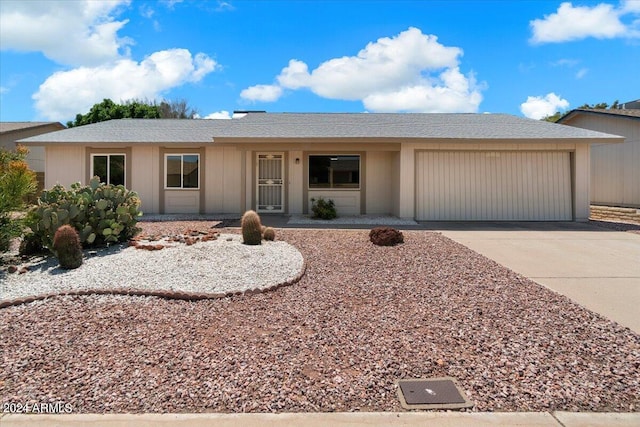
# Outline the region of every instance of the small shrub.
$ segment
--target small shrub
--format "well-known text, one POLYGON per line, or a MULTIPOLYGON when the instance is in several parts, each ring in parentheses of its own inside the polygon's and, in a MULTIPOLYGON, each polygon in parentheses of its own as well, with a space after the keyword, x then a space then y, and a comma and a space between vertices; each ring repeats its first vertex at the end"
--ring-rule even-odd
POLYGON ((379 246, 393 246, 400 243, 404 242, 403 233, 391 227, 376 227, 370 231, 369 237, 371 242, 379 246))
POLYGON ((264 240, 269 241, 274 241, 275 239, 275 230, 271 227, 267 227, 264 229, 263 236, 264 240))
POLYGON ((88 186, 82 186, 78 183, 72 184, 69 190, 58 184, 49 190, 44 190, 38 201, 38 205, 32 208, 27 215, 26 224, 40 240, 42 246, 51 249, 54 234, 61 225, 69 224, 79 232, 80 240, 83 245, 98 245, 126 241, 135 235, 140 229, 136 227, 137 219, 141 214, 140 209, 141 203, 137 193, 128 190, 122 185, 117 186, 100 183, 98 177, 93 177, 88 186))
POLYGON ((241 226, 244 244, 251 245, 260 245, 262 238, 262 227, 260 218, 258 214, 253 210, 249 210, 244 213, 241 220, 241 226))
POLYGON ((337 214, 335 207, 334 201, 330 199, 325 199, 322 197, 317 198, 319 199, 311 198, 312 206, 313 218, 316 219, 330 220, 336 218, 337 214))
POLYGON ((25 255, 27 256, 42 253, 44 249, 41 244, 40 239, 33 233, 29 233, 24 235, 20 244, 19 249, 19 255, 25 255))
POLYGON ((54 236, 53 245, 53 249, 61 267, 65 269, 74 269, 82 265, 83 259, 82 249, 78 233, 75 228, 74 228, 69 225, 64 225, 59 227, 54 236))

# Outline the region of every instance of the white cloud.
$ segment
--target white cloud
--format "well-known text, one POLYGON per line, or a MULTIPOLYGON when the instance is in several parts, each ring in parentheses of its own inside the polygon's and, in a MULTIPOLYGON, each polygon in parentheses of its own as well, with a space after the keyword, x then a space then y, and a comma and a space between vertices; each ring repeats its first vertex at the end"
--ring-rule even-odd
POLYGON ((48 58, 62 64, 91 66, 118 58, 132 41, 125 38, 119 38, 117 32, 129 21, 125 20, 118 21, 114 17, 119 7, 130 4, 130 0, 72 1, 3 1, 0 17, 0 31, 1 49, 29 52, 40 51, 48 58))
POLYGON ((256 85, 245 89, 241 91, 240 95, 243 99, 254 102, 256 101, 263 102, 271 102, 275 101, 280 98, 283 92, 282 88, 278 86, 274 85, 256 85))
POLYGON ((4 94, 9 92, 10 90, 9 88, 4 86, 0 86, 0 94, 4 94))
POLYGON ((621 3, 621 11, 624 13, 640 13, 640 0, 623 0, 621 3))
POLYGON ((442 73, 441 78, 443 85, 419 85, 401 88, 397 90, 384 93, 375 93, 364 98, 363 103, 368 110, 380 112, 393 112, 397 111, 412 112, 440 112, 444 113, 457 112, 476 112, 482 99, 480 92, 469 89, 476 85, 473 77, 468 79, 459 72, 458 68, 453 68, 442 73))
POLYGON ((520 109, 523 114, 524 115, 529 118, 538 120, 554 114, 558 111, 565 110, 569 107, 569 102, 566 100, 561 98, 552 92, 543 97, 539 96, 529 96, 526 102, 521 104, 520 109))
POLYGON ((555 14, 545 15, 543 19, 536 19, 530 22, 533 34, 530 40, 533 43, 544 43, 563 42, 584 39, 590 37, 601 39, 607 39, 619 37, 638 37, 638 32, 627 26, 620 20, 621 16, 630 13, 637 13, 640 8, 636 3, 640 2, 626 2, 621 9, 617 9, 611 4, 602 3, 592 7, 584 6, 574 6, 569 2, 563 2, 555 14))
POLYGON ((581 68, 576 74, 576 79, 580 79, 584 77, 588 72, 588 69, 586 68, 581 68))
POLYGON ((61 71, 53 74, 40 86, 38 92, 33 95, 36 108, 41 115, 49 120, 59 121, 74 117, 78 113, 84 113, 94 104, 105 98, 110 98, 117 102, 132 99, 156 99, 164 91, 188 82, 198 82, 208 73, 216 69, 216 62, 202 54, 197 54, 194 59, 190 52, 184 49, 171 49, 154 53, 139 63, 129 59, 123 59, 96 67, 82 67, 67 71, 61 71))
POLYGON ((204 117, 204 119, 230 119, 232 118, 230 112, 225 110, 220 110, 222 111, 212 113, 204 117))
POLYGON ((307 64, 297 59, 292 59, 276 78, 278 85, 261 85, 243 90, 241 97, 255 101, 255 93, 246 91, 260 87, 265 91, 269 87, 270 99, 275 102, 283 92, 276 92, 276 88, 296 90, 305 88, 324 98, 362 101, 365 107, 374 111, 456 111, 476 111, 482 99, 481 86, 476 84, 472 75, 466 76, 459 71, 459 58, 463 51, 456 47, 448 47, 439 43, 436 36, 423 34, 419 29, 413 27, 393 37, 384 37, 368 44, 354 56, 346 56, 327 60, 310 72, 307 64), (434 102, 434 97, 439 97, 438 102, 434 102))

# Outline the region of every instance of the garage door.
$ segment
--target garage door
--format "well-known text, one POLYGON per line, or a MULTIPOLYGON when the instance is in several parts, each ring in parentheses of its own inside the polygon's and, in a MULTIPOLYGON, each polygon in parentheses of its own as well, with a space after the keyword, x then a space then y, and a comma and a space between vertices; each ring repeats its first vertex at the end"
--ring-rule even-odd
POLYGON ((424 220, 572 220, 570 161, 568 152, 443 152, 423 151, 416 153, 416 219, 424 220))

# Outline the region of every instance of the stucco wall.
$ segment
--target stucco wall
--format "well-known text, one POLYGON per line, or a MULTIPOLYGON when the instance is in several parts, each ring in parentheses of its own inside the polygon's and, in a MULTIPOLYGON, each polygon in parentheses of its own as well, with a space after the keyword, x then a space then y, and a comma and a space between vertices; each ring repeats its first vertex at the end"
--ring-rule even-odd
POLYGON ((391 214, 393 211, 393 205, 394 197, 392 196, 393 176, 393 157, 394 153, 388 152, 368 152, 366 158, 366 175, 365 179, 366 189, 366 210, 367 214, 391 214))
POLYGON ((242 168, 242 152, 233 147, 207 147, 206 162, 204 172, 206 183, 206 195, 205 208, 207 213, 239 213, 241 210, 242 180, 241 172, 242 168))
POLYGON ((288 172, 287 176, 288 194, 288 212, 291 214, 302 214, 304 210, 303 207, 303 185, 304 181, 303 174, 303 152, 297 150, 288 152, 288 172), (296 163, 296 158, 299 161, 296 163))
POLYGON ((47 146, 45 150, 46 161, 45 178, 45 188, 48 189, 57 184, 67 187, 74 183, 78 182, 85 183, 86 168, 84 147, 73 145, 60 145, 58 146, 47 146))
POLYGON ((159 212, 159 195, 160 187, 156 182, 159 175, 159 148, 156 146, 147 145, 141 146, 133 146, 131 150, 131 159, 126 160, 133 163, 131 169, 130 189, 137 192, 141 200, 142 204, 141 208, 142 212, 150 214, 159 212))

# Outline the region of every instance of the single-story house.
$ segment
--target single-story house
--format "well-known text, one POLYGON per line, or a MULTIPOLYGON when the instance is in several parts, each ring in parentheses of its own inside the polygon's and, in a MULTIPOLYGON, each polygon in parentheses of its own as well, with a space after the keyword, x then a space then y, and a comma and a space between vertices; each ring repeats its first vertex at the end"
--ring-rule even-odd
POLYGON ((625 136, 627 140, 622 144, 606 144, 596 143, 592 145, 591 156, 591 202, 595 205, 630 207, 640 208, 640 101, 624 103, 625 109, 576 109, 569 112, 559 119, 558 123, 581 128, 625 136), (633 104, 637 108, 630 108, 633 104))
MULTIPOLYGON (((61 123, 57 122, 0 122, 0 147, 11 151, 16 149, 16 141, 33 136, 60 130, 66 128, 61 123)), ((30 147, 30 151, 26 159, 30 169, 36 172, 37 177, 40 188, 44 186, 45 160, 45 151, 44 147, 34 146, 30 147)))
POLYGON ((262 213, 307 214, 310 210, 312 198, 324 197, 334 200, 339 215, 384 214, 419 220, 587 220, 589 215, 589 189, 590 143, 623 143, 624 137, 502 114, 437 114, 281 113, 247 112, 229 120, 177 120, 121 119, 76 127, 20 141, 29 146, 44 146, 46 151, 46 186, 88 181, 95 174, 107 182, 122 184, 139 193, 145 213, 241 213, 249 208, 262 213))

